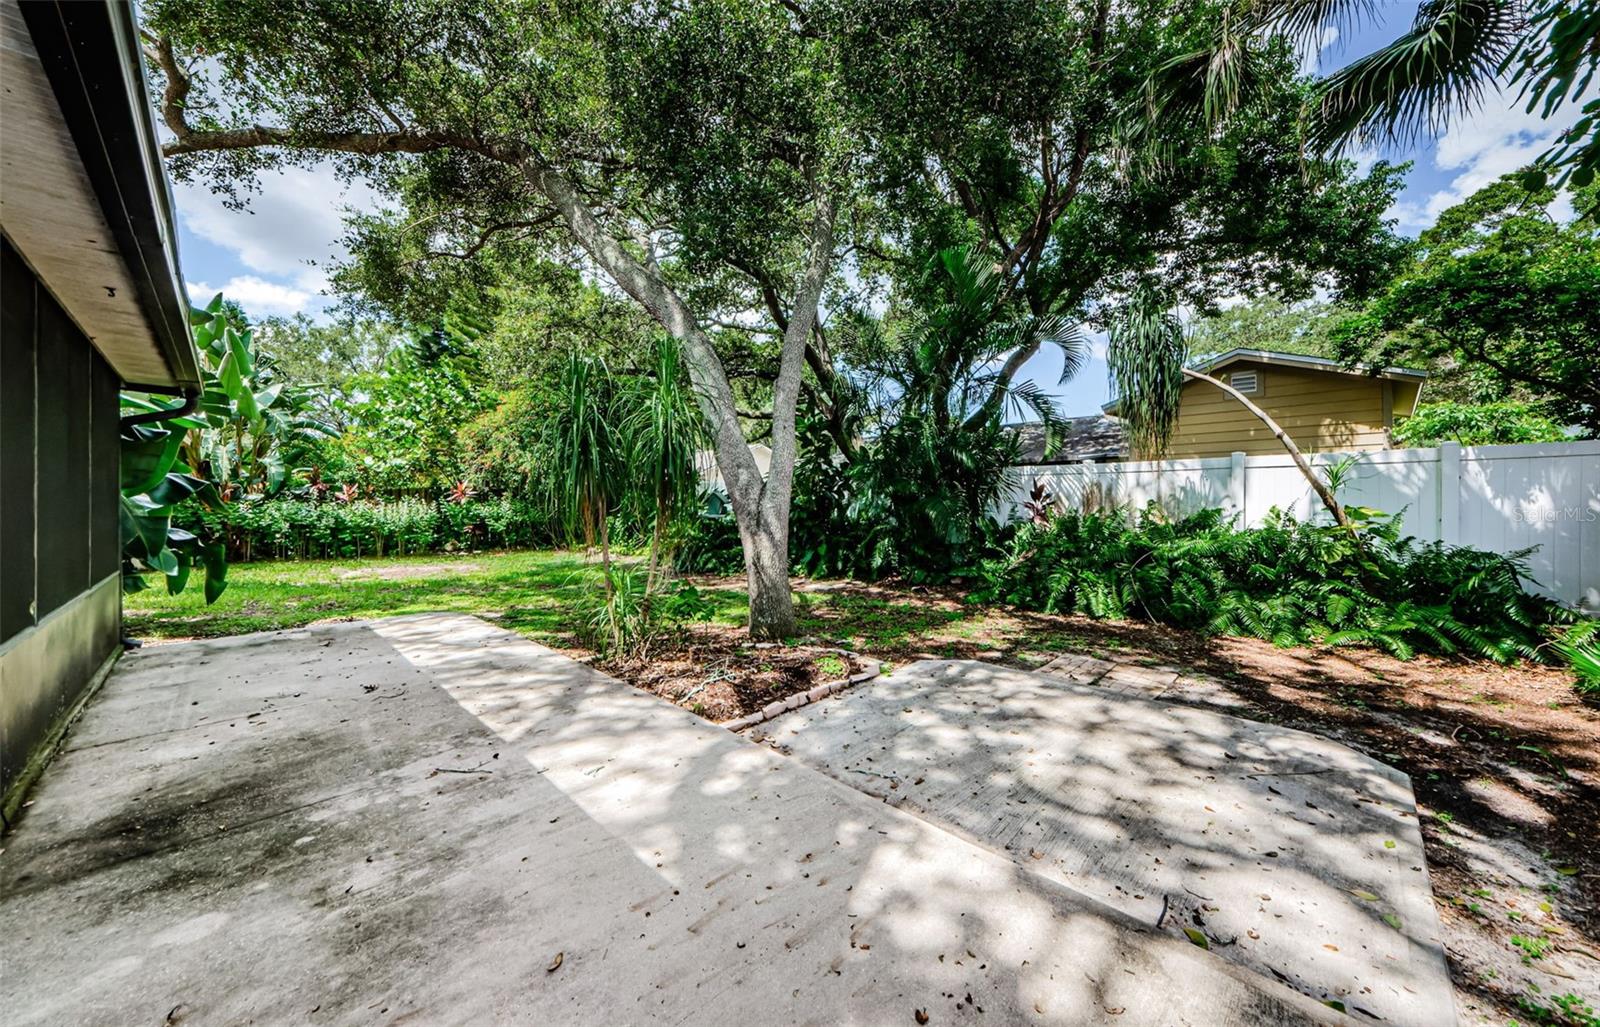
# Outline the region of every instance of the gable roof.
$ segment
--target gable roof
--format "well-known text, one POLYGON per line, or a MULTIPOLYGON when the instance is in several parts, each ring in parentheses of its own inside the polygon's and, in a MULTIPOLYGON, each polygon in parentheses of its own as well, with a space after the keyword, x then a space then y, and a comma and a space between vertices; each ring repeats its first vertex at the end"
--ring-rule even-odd
MULTIPOLYGON (((1347 376, 1399 381, 1420 384, 1428 378, 1427 371, 1398 367, 1374 369, 1368 365, 1358 364, 1347 366, 1336 360, 1310 355, 1246 348, 1235 348, 1223 353, 1205 357, 1188 365, 1191 369, 1208 374, 1242 362, 1316 371, 1347 376)), ((1101 407, 1106 414, 1115 415, 1120 406, 1120 399, 1115 397, 1101 407)))
POLYGON ((1046 433, 1042 423, 1030 422, 1012 426, 1017 436, 1019 449, 1016 463, 1024 465, 1041 465, 1107 461, 1121 459, 1127 454, 1126 432, 1120 422, 1104 415, 1089 415, 1063 419, 1055 450, 1046 456, 1046 433))
POLYGON ((1189 365, 1202 373, 1208 373, 1239 362, 1251 362, 1375 378, 1419 382, 1424 381, 1428 376, 1426 371, 1396 367, 1391 367, 1375 370, 1364 364, 1347 366, 1338 361, 1317 356, 1244 348, 1235 348, 1224 353, 1205 358, 1189 365))

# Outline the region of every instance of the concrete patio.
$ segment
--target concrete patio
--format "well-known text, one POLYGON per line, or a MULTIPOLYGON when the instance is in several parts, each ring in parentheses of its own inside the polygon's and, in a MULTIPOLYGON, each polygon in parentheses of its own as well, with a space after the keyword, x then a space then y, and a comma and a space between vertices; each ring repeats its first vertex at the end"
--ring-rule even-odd
POLYGON ((1326 738, 1221 712, 1147 698, 1171 673, 1081 659, 1053 663, 1054 674, 1025 673, 973 661, 921 661, 827 703, 808 706, 762 728, 774 747, 853 786, 1017 860, 1025 868, 1170 932, 1197 932, 1219 957, 1371 1019, 1423 1026, 1455 1022, 1454 1002, 1409 782, 1404 774, 1326 738))
POLYGON ((477 619, 432 614, 158 647, 127 656, 70 737, 0 859, 0 1002, 9 1023, 923 1023, 1283 1024, 1344 1021, 1338 1013, 1267 975, 1203 950, 1117 897, 1089 893, 969 831, 944 827, 812 768, 477 619))

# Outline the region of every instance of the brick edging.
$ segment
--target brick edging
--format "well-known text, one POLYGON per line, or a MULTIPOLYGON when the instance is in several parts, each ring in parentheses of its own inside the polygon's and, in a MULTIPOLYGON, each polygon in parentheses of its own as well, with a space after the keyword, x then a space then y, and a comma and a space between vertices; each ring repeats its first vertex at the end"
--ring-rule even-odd
POLYGON ((882 668, 881 661, 869 660, 855 653, 844 650, 837 650, 852 659, 871 664, 869 669, 837 681, 820 684, 807 690, 770 703, 754 713, 721 724, 730 731, 739 732, 774 718, 787 711, 797 709, 853 686, 873 679, 880 675, 882 668))

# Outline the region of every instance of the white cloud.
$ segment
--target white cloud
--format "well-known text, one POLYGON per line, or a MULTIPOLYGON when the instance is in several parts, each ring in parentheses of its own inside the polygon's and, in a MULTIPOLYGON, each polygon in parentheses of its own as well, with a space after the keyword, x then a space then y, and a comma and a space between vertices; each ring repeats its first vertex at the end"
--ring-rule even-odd
POLYGON ((1579 105, 1568 104, 1550 121, 1542 120, 1537 112, 1525 112, 1526 101, 1512 92, 1498 92, 1487 97, 1482 109, 1453 123, 1438 141, 1433 163, 1441 170, 1458 172, 1445 188, 1430 195, 1419 211, 1407 212, 1411 216, 1421 215, 1423 224, 1429 224, 1443 211, 1503 175, 1528 165, 1547 149, 1557 134, 1575 122, 1579 105))
POLYGON ((176 183, 174 191, 179 213, 186 226, 198 236, 236 254, 240 262, 252 271, 292 282, 295 289, 315 293, 326 286, 325 271, 308 265, 309 260, 324 266, 330 258, 342 256, 343 217, 346 208, 373 210, 379 206, 379 195, 361 181, 347 187, 336 176, 330 164, 308 168, 289 168, 262 176, 260 193, 249 196, 249 211, 232 211, 202 183, 176 183))
POLYGON ((252 275, 234 277, 217 287, 203 282, 186 282, 191 303, 204 304, 219 291, 228 299, 238 303, 251 316, 279 315, 288 316, 304 311, 315 298, 314 292, 265 280, 252 275))
POLYGON ((1301 75, 1314 75, 1318 73, 1321 62, 1322 55, 1340 39, 1340 32, 1338 28, 1333 26, 1323 27, 1317 42, 1314 46, 1307 43, 1301 56, 1301 75))

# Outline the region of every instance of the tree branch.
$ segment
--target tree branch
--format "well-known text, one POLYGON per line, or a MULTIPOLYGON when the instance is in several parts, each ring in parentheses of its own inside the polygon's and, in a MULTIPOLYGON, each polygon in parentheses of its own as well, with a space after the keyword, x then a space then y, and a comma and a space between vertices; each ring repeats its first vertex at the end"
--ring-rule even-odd
MULTIPOLYGON (((442 251, 425 251, 423 255, 405 262, 402 266, 413 267, 432 259, 447 258, 462 260, 470 259, 483 249, 497 235, 511 230, 529 230, 551 225, 555 223, 557 217, 553 214, 545 218, 529 220, 515 220, 495 223, 483 228, 475 242, 462 252, 442 251)), ((526 231, 522 237, 526 238, 526 231)))

